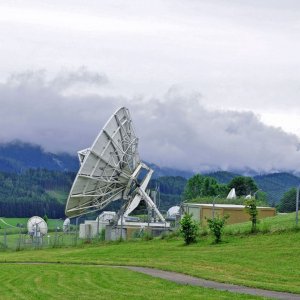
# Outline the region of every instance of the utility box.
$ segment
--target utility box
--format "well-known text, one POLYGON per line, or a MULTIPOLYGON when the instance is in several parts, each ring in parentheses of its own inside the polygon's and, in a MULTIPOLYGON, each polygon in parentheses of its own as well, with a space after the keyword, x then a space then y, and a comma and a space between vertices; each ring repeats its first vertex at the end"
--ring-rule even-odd
POLYGON ((93 237, 91 235, 92 229, 90 224, 80 224, 79 231, 79 238, 85 239, 93 237))
POLYGON ((87 220, 83 223, 85 224, 80 224, 79 231, 79 238, 85 239, 97 237, 98 233, 100 234, 103 229, 105 229, 106 225, 110 224, 111 220, 112 221, 116 214, 115 212, 105 211, 98 216, 96 220, 87 220))
POLYGON ((114 227, 111 225, 107 225, 105 229, 105 240, 108 241, 114 241, 119 240, 121 239, 126 240, 127 236, 126 233, 126 229, 124 228, 114 227))

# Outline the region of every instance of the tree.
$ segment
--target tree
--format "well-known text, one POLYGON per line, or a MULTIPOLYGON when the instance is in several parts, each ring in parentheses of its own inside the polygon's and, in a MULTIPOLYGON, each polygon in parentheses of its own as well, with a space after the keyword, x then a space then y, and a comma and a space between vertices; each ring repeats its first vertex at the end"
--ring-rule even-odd
POLYGON ((256 199, 252 198, 253 199, 247 199, 245 202, 245 208, 246 212, 250 215, 250 219, 252 223, 251 232, 256 232, 257 217, 258 213, 256 202, 256 199))
POLYGON ((43 217, 43 219, 48 225, 48 217, 46 213, 43 217))
POLYGON ((294 212, 296 209, 296 202, 297 192, 296 188, 291 188, 290 190, 285 193, 284 194, 278 206, 278 210, 281 212, 294 212))
POLYGON ((235 188, 236 194, 238 196, 245 196, 258 190, 258 188, 254 180, 250 177, 240 176, 236 176, 238 177, 233 178, 228 185, 228 186, 230 189, 235 188))
POLYGON ((193 199, 201 195, 201 192, 204 179, 204 176, 200 175, 201 174, 197 174, 195 175, 189 179, 186 185, 184 193, 184 198, 187 199, 193 199))
POLYGON ((217 217, 209 219, 207 219, 207 222, 210 229, 213 233, 215 237, 215 242, 217 243, 221 242, 221 238, 225 223, 229 216, 223 216, 222 218, 218 216, 217 217))
POLYGON ((187 245, 191 244, 196 242, 196 240, 198 233, 198 225, 192 218, 192 214, 188 214, 186 212, 180 222, 180 231, 183 235, 186 246, 187 245))
POLYGON ((218 183, 215 178, 198 174, 196 174, 188 180, 185 189, 184 194, 184 198, 187 199, 194 199, 198 197, 213 197, 219 195, 224 196, 228 194, 227 190, 228 190, 226 186, 218 183))

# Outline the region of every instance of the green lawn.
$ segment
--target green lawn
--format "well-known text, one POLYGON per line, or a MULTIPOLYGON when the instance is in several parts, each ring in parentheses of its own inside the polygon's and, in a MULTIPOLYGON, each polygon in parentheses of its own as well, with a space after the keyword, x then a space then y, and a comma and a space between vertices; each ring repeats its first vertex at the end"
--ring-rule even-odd
POLYGON ((22 250, 32 248, 46 248, 76 246, 80 245, 86 241, 78 238, 75 233, 67 234, 62 233, 64 232, 48 232, 47 236, 43 236, 43 241, 39 244, 29 236, 25 230, 26 233, 22 234, 9 234, 5 237, 0 230, 0 251, 13 250, 22 250))
POLYGON ((128 242, 93 245, 86 245, 76 248, 48 249, 37 251, 27 251, 0 253, 0 261, 27 261, 99 264, 118 265, 129 265, 146 266, 180 272, 208 279, 274 290, 300 293, 300 231, 242 237, 226 237, 225 242, 219 245, 214 245, 211 238, 204 238, 195 245, 184 246, 182 240, 160 240, 128 242))
POLYGON ((294 228, 294 214, 289 214, 267 219, 259 225, 268 226, 268 233, 252 235, 244 234, 250 229, 250 223, 228 226, 226 231, 231 234, 226 234, 222 243, 218 245, 214 244, 211 236, 201 237, 198 243, 185 247, 181 238, 165 239, 156 239, 148 241, 133 241, 118 243, 107 243, 83 244, 75 248, 63 248, 0 253, 0 262, 55 262, 77 264, 132 265, 154 267, 167 270, 180 272, 212 280, 273 290, 300 293, 300 231, 294 228))
MULTIPOLYGON (((29 219, 30 218, 12 218, 0 217, 4 222, 3 223, 0 219, 0 230, 7 229, 12 229, 12 227, 5 224, 6 223, 13 226, 17 226, 17 224, 22 224, 26 231, 27 229, 27 223, 29 219)), ((63 228, 62 227, 64 220, 60 219, 49 219, 48 222, 48 229, 51 230, 55 230, 56 226, 57 227, 63 228)), ((17 230, 19 230, 18 227, 17 230)))
POLYGON ((263 298, 253 296, 223 292, 205 288, 180 285, 164 280, 152 277, 124 269, 107 267, 87 266, 44 265, 16 265, 6 264, 1 266, 0 279, 0 299, 106 299, 193 299, 261 299, 263 298))
MULTIPOLYGON (((263 232, 279 232, 289 230, 295 228, 295 222, 296 214, 294 213, 289 213, 287 214, 279 214, 275 217, 271 217, 260 220, 259 221, 257 226, 260 231, 263 232)), ((229 225, 225 227, 225 233, 230 234, 245 234, 250 233, 251 227, 251 222, 244 222, 246 223, 235 224, 229 225)))

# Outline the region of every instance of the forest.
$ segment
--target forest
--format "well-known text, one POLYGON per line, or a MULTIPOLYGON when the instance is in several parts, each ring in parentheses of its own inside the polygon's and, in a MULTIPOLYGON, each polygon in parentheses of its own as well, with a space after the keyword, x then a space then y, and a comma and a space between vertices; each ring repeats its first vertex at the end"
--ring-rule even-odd
MULTIPOLYGON (((252 178, 245 176, 239 176, 235 174, 227 172, 217 172, 205 175, 196 174, 189 179, 178 176, 164 176, 152 179, 149 184, 148 188, 159 191, 157 199, 157 204, 162 212, 175 205, 179 205, 183 201, 191 201, 195 202, 210 201, 217 196, 224 199, 232 187, 236 188, 238 196, 243 196, 250 193, 254 193, 259 190, 258 195, 261 202, 273 206, 277 206, 280 211, 291 211, 296 193, 295 188, 299 182, 299 178, 293 175, 286 173, 271 174, 252 178)), ((19 173, 0 172, 0 216, 11 217, 29 217, 33 215, 46 215, 50 218, 65 218, 64 210, 67 197, 76 173, 72 172, 65 172, 42 169, 28 169, 23 172, 19 173)), ((120 204, 114 203, 110 209, 117 209, 120 204)), ((240 200, 236 203, 243 203, 240 200)))

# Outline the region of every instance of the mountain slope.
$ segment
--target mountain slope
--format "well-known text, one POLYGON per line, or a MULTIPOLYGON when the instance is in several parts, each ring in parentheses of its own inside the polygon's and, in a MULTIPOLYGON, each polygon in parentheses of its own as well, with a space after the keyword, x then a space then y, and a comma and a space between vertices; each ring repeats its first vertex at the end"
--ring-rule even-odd
POLYGON ((0 171, 7 172, 12 172, 19 173, 25 170, 33 168, 33 169, 42 168, 49 170, 58 171, 74 171, 78 170, 79 165, 78 160, 76 157, 66 153, 56 154, 50 153, 43 150, 41 146, 23 142, 19 141, 15 141, 13 142, 0 144, 0 171))
POLYGON ((267 193, 267 199, 269 203, 269 204, 273 205, 278 203, 282 197, 285 192, 286 192, 293 187, 295 187, 299 186, 300 182, 300 178, 292 174, 288 173, 272 173, 274 174, 269 174, 265 175, 255 176, 254 179, 258 186, 261 190, 267 193))
MULTIPOLYGON (((41 146, 19 141, 12 141, 14 142, 0 144, 0 171, 4 172, 19 173, 29 169, 45 169, 55 171, 60 171, 77 172, 79 168, 79 164, 77 156, 66 153, 60 153, 56 154, 45 151, 41 146)), ((160 167, 152 163, 147 163, 154 171, 153 178, 157 178, 163 176, 180 176, 186 178, 192 177, 193 172, 180 170, 172 168, 160 167)))
POLYGON ((218 183, 224 184, 228 184, 234 177, 240 176, 240 175, 235 173, 224 171, 218 171, 214 172, 205 174, 203 175, 214 178, 218 181, 218 183))

